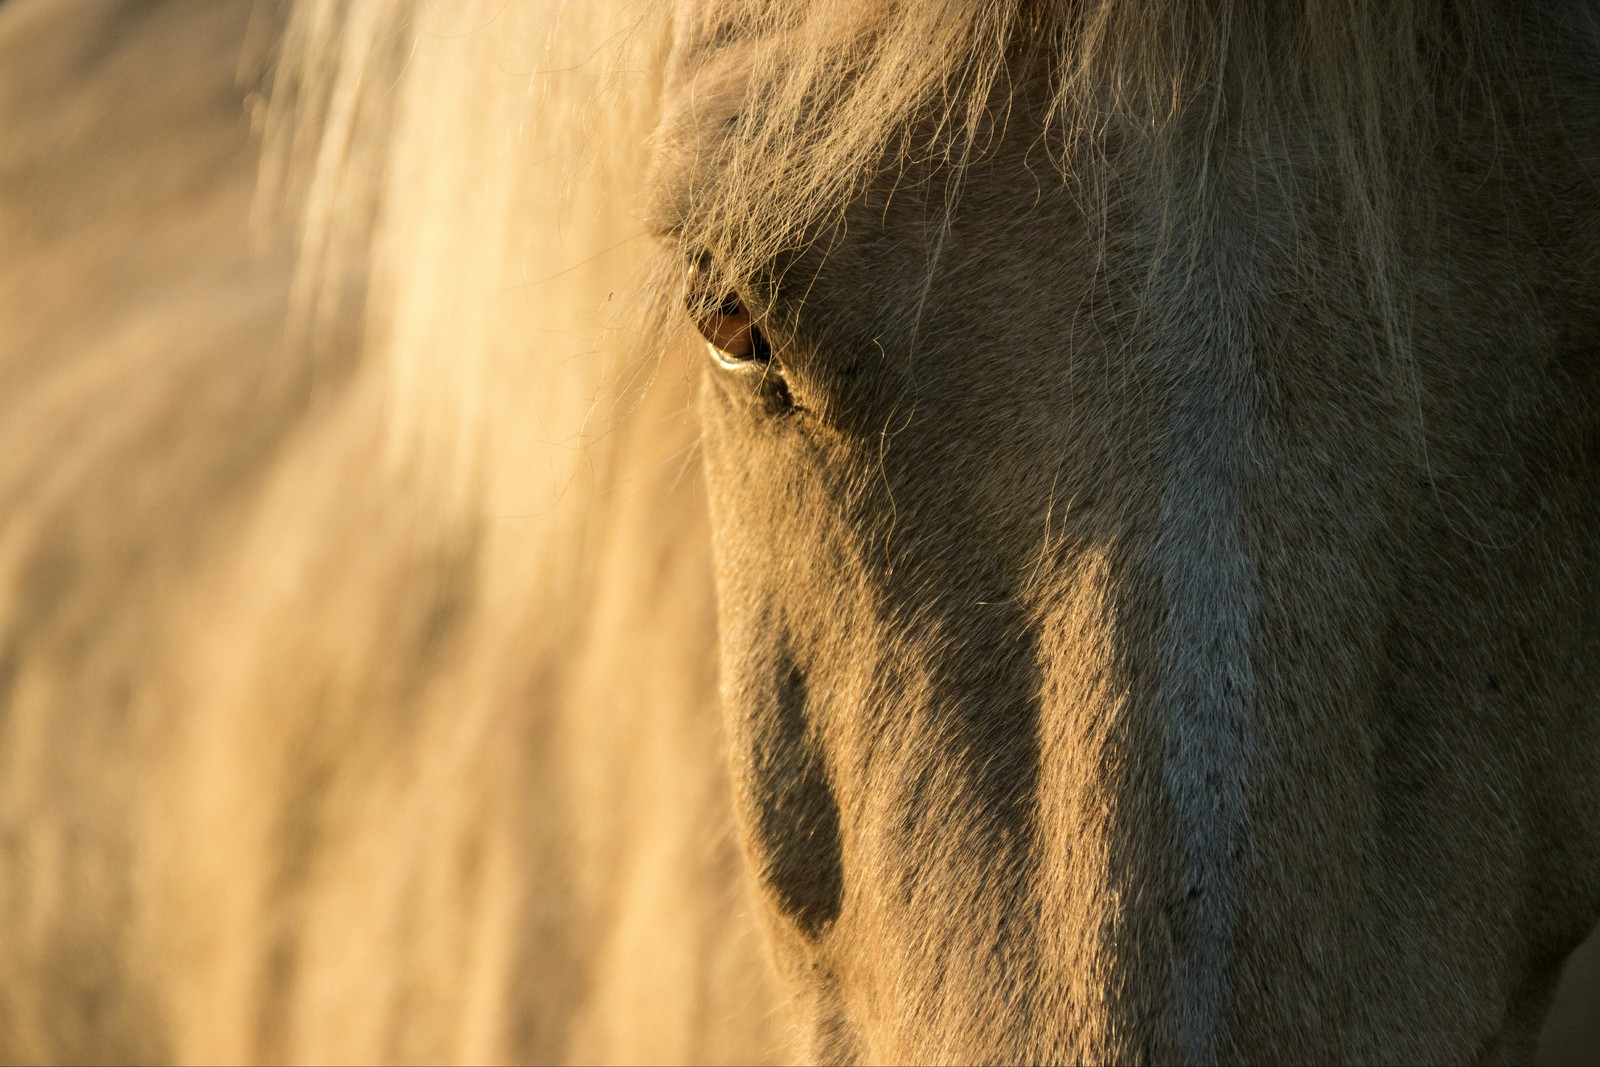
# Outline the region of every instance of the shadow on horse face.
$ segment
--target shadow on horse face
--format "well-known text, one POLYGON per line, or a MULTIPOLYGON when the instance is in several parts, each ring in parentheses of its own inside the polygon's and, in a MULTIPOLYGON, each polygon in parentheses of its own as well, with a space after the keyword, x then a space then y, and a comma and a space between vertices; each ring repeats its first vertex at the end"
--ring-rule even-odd
MULTIPOLYGON (((708 359, 702 397, 722 623, 723 696, 747 855, 764 890, 770 939, 819 1058, 889 1060, 1468 1060, 1526 1055, 1561 963, 1600 905, 1592 703, 1595 650, 1594 295, 1585 267, 1600 203, 1556 194, 1579 185, 1592 127, 1553 135, 1548 117, 1510 123, 1520 156, 1494 158, 1486 144, 1508 131, 1470 124, 1409 179, 1437 212, 1401 226, 1384 293, 1404 316, 1400 341, 1337 196, 1319 196, 1320 159, 1265 159, 1246 142, 1167 145, 1197 166, 1176 172, 1133 143, 1080 144, 1072 176, 1038 176, 1039 127, 1020 117, 966 165, 885 163, 882 177, 804 251, 739 284, 772 355, 759 369, 708 359)), ((1019 81, 1020 115, 1043 112, 1019 81)))

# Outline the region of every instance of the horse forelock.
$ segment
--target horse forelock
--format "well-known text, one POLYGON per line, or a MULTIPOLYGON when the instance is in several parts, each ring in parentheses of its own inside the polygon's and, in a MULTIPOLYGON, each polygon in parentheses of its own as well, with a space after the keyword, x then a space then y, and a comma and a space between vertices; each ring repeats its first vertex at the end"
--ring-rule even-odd
MULTIPOLYGON (((1180 219, 1235 158, 1252 160, 1248 182, 1277 184, 1286 210, 1337 197, 1347 223, 1340 237, 1387 325, 1389 349, 1404 360, 1407 308, 1391 279, 1394 250, 1431 207, 1415 179, 1417 157, 1464 108, 1494 111, 1492 85, 1531 26, 1573 34, 1573 26, 1530 9, 1514 20, 1479 0, 1441 4, 1348 0, 1262 6, 1223 0, 1177 5, 1116 0, 957 0, 849 5, 771 0, 684 0, 670 11, 624 1, 581 8, 554 0, 436 6, 412 0, 303 0, 295 7, 269 129, 269 193, 289 191, 302 208, 302 305, 327 300, 322 280, 356 258, 372 260, 368 351, 390 365, 397 439, 410 440, 446 483, 472 482, 490 449, 466 423, 484 423, 486 396, 539 393, 569 445, 593 430, 607 382, 623 379, 623 361, 573 358, 617 325, 654 334, 681 297, 679 261, 706 256, 736 286, 769 276, 775 263, 825 233, 847 204, 886 169, 958 168, 982 156, 1009 125, 1034 124, 1042 179, 1075 182, 1102 217, 1108 199, 1127 195, 1127 181, 1097 181, 1110 153, 1138 153, 1158 212, 1180 219), (541 357, 513 364, 539 381, 497 383, 528 322, 545 331, 541 357), (653 282, 637 272, 650 243, 644 213, 673 249, 653 282), (641 190, 646 151, 655 156, 656 190, 641 190), (563 335, 585 339, 577 348, 544 342, 563 335), (485 291, 502 298, 479 313, 485 291)), ((1174 237, 1171 255, 1193 254, 1174 237)))
MULTIPOLYGON (((1348 0, 1258 6, 1223 0, 1177 5, 1120 0, 949 0, 851 5, 781 0, 683 0, 666 19, 652 6, 619 2, 580 9, 557 0, 452 5, 448 10, 414 0, 300 0, 287 42, 270 139, 274 191, 291 185, 305 216, 302 293, 309 301, 328 265, 377 252, 373 349, 401 352, 400 362, 421 361, 417 347, 449 336, 456 354, 442 378, 473 382, 472 349, 496 344, 461 338, 469 316, 440 296, 476 283, 519 285, 524 321, 570 321, 572 306, 590 297, 564 275, 612 245, 640 236, 642 150, 665 88, 668 119, 651 148, 658 157, 692 157, 653 221, 690 255, 708 254, 735 284, 764 275, 779 257, 810 242, 881 171, 918 162, 956 168, 982 155, 1009 123, 1036 123, 1041 159, 1061 180, 1085 182, 1103 162, 1108 142, 1142 151, 1174 218, 1229 152, 1254 159, 1261 179, 1312 199, 1296 166, 1314 157, 1319 182, 1336 173, 1349 233, 1379 303, 1388 299, 1387 259, 1419 203, 1406 193, 1416 155, 1462 107, 1492 108, 1490 87, 1519 36, 1493 5, 1474 0, 1441 4, 1348 0), (736 82, 706 122, 704 79, 736 82), (1012 112, 1024 90, 1035 107, 1012 112)), ((603 292, 642 287, 624 271, 613 271, 603 292)), ((434 397, 405 407, 441 408, 434 397)))
POLYGON ((1318 182, 1333 174, 1350 220, 1349 242, 1360 247, 1375 284, 1383 284, 1386 258, 1416 205, 1406 194, 1418 153, 1463 106, 1492 110, 1490 86, 1518 36, 1491 5, 1472 0, 1441 4, 1355 0, 1257 6, 1226 0, 1176 5, 1118 0, 1011 0, 849 5, 748 0, 714 0, 680 6, 667 88, 684 113, 666 127, 670 151, 689 151, 694 173, 673 190, 665 227, 693 254, 710 251, 735 284, 763 275, 780 256, 812 242, 863 187, 883 172, 920 162, 955 168, 981 157, 1009 124, 1035 123, 1041 169, 1083 183, 1104 163, 1109 144, 1140 150, 1173 216, 1189 209, 1196 182, 1231 154, 1249 156, 1263 172, 1254 176, 1293 189, 1305 181, 1302 165, 1315 158, 1318 182))

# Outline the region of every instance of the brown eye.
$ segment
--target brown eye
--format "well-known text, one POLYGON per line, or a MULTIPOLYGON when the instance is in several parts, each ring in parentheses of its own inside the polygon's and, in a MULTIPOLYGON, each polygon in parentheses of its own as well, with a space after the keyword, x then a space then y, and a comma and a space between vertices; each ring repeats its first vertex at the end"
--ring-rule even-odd
POLYGON ((798 410, 784 376, 776 365, 771 347, 747 308, 736 294, 730 293, 715 304, 696 298, 694 284, 697 277, 692 273, 687 304, 689 315, 707 344, 711 355, 720 368, 756 391, 768 413, 784 414, 798 410))
POLYGON ((694 312, 695 325, 712 349, 715 357, 721 363, 732 366, 766 362, 771 358, 766 345, 750 314, 736 295, 729 294, 715 307, 694 312))
POLYGON ((709 299, 718 284, 708 259, 703 258, 690 268, 687 284, 686 307, 694 324, 708 344, 712 354, 719 364, 731 369, 770 363, 771 352, 743 301, 735 292, 725 289, 720 300, 709 299))
POLYGON ((725 358, 740 360, 749 359, 754 351, 753 325, 749 314, 736 297, 730 295, 722 300, 718 306, 701 312, 695 319, 695 324, 705 340, 725 358))

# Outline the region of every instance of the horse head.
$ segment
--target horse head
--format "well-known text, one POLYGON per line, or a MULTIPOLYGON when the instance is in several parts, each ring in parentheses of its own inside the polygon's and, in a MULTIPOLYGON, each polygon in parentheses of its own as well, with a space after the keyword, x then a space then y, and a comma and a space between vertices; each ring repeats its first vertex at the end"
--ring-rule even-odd
POLYGON ((718 587, 723 704, 744 850, 760 887, 769 941, 817 1058, 938 1061, 1491 1060, 1527 1052, 1560 965, 1600 910, 1600 823, 1596 823, 1596 439, 1600 132, 1593 27, 1460 5, 1140 9, 1112 3, 688 11, 678 17, 652 187, 668 287, 706 343, 697 357, 718 587))

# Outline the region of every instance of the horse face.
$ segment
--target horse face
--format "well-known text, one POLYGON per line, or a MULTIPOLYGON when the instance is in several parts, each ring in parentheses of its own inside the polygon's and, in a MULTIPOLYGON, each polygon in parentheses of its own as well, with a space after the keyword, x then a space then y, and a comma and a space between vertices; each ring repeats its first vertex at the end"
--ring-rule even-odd
POLYGON ((1338 199, 1293 199, 1282 166, 1316 189, 1317 160, 1283 163, 1224 148, 1178 177, 1134 146, 1105 143, 1066 180, 1047 166, 1025 100, 1002 138, 962 168, 886 160, 883 177, 804 251, 724 297, 702 327, 723 349, 703 362, 704 444, 719 582, 722 690, 741 824, 779 968, 789 980, 813 1056, 841 1061, 1462 1059, 1516 1055, 1532 1037, 1560 962, 1594 919, 1600 896, 1593 697, 1596 680, 1595 308, 1589 261, 1600 226, 1575 153, 1532 125, 1512 130, 1523 157, 1483 165, 1470 135, 1413 178, 1446 204, 1421 233, 1404 233, 1383 293, 1345 230, 1338 199), (1407 309, 1399 338, 1381 297, 1407 309))

